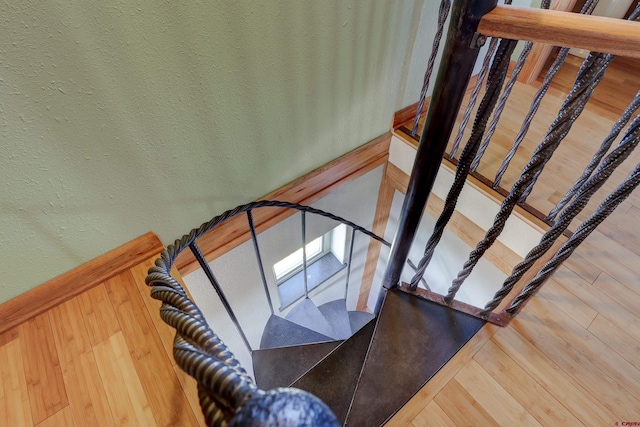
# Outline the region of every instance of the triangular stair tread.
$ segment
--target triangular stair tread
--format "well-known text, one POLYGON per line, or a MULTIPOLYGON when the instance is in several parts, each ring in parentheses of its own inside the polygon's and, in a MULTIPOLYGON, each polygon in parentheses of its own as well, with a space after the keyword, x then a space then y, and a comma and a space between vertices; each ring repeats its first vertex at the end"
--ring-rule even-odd
POLYGON ((349 315, 347 309, 345 299, 338 299, 319 306, 318 308, 330 324, 335 332, 338 334, 338 338, 343 339, 348 339, 352 334, 352 332, 349 315))
POLYGON ((343 341, 330 341, 332 342, 319 343, 285 347, 255 350, 252 354, 255 380, 258 386, 264 390, 268 390, 279 387, 288 387, 339 345, 343 341))
POLYGON ((354 333, 361 329, 364 326, 371 320, 375 317, 373 314, 367 312, 359 311, 349 311, 348 314, 350 322, 352 333, 354 333))
POLYGON ((366 361, 364 365, 347 420, 347 425, 356 426, 379 426, 383 424, 404 405, 480 329, 486 323, 479 319, 443 306, 397 290, 387 291, 379 316, 376 329, 366 361))
POLYGON ((305 298, 293 308, 285 318, 290 321, 307 328, 334 339, 339 339, 338 335, 312 300, 308 298, 305 298))
POLYGON ((283 347, 322 342, 335 341, 332 338, 309 329, 283 318, 272 314, 268 320, 261 338, 260 349, 283 347))
POLYGON ((291 386, 310 392, 318 397, 330 407, 340 422, 344 424, 350 404, 367 352, 375 326, 375 321, 372 321, 343 343, 291 386))

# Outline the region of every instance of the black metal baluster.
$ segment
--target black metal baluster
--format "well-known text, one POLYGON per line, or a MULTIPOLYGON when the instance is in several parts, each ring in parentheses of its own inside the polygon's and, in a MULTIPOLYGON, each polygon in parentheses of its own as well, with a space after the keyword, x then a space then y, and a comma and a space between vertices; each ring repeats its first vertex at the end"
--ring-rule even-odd
POLYGON ((246 211, 250 229, 255 252, 258 265, 265 293, 269 306, 271 314, 274 314, 273 306, 267 283, 266 277, 264 272, 264 268, 260 252, 252 214, 252 209, 246 211))
POLYGON ((431 103, 419 145, 393 243, 388 265, 383 280, 383 287, 392 288, 397 286, 425 206, 430 193, 456 119, 470 77, 483 39, 476 31, 480 18, 496 6, 498 0, 456 0, 453 4, 447 39, 431 103))
POLYGON ((205 273, 216 292, 229 316, 237 329, 241 337, 249 351, 251 354, 252 349, 250 344, 239 323, 237 318, 230 305, 216 278, 195 241, 189 244, 189 247, 205 273))
POLYGON ((356 231, 355 228, 352 228, 351 240, 350 245, 348 261, 347 266, 346 280, 345 287, 345 302, 346 300, 348 295, 348 291, 350 276, 351 266, 353 251, 355 236, 356 231))
POLYGON ((305 298, 308 298, 307 268, 306 247, 306 220, 305 211, 301 211, 302 238, 303 263, 304 288, 305 298))

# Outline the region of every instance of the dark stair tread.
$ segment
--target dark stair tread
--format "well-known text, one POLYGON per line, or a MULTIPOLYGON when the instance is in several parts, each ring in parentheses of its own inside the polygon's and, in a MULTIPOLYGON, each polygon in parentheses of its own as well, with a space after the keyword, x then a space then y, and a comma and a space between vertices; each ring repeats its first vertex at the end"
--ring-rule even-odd
POLYGON ((353 394, 363 365, 375 326, 375 321, 372 321, 343 343, 296 382, 292 386, 312 393, 326 403, 332 410, 341 423, 345 421, 353 394))
POLYGON ((288 387, 339 345, 343 341, 332 341, 330 342, 318 343, 286 347, 262 349, 253 351, 252 355, 255 379, 258 386, 265 390, 280 387, 288 387))
POLYGON ((434 374, 484 325, 484 321, 460 312, 397 290, 387 291, 379 317, 375 335, 372 340, 367 359, 364 365, 347 420, 347 425, 358 426, 381 426, 417 392, 421 389, 434 374))
POLYGON ((283 347, 322 342, 335 341, 332 338, 309 329, 283 318, 272 314, 268 320, 261 338, 260 349, 283 347))
POLYGON ((359 311, 349 311, 348 314, 350 322, 352 333, 354 333, 361 329, 365 325, 376 316, 372 314, 367 312, 359 311))
POLYGON ((332 301, 319 306, 318 308, 338 335, 338 338, 343 339, 348 339, 352 334, 352 332, 349 315, 347 309, 345 299, 340 299, 332 301))
POLYGON ((321 334, 335 339, 339 339, 338 335, 324 316, 312 300, 306 297, 291 310, 285 318, 290 321, 321 334))

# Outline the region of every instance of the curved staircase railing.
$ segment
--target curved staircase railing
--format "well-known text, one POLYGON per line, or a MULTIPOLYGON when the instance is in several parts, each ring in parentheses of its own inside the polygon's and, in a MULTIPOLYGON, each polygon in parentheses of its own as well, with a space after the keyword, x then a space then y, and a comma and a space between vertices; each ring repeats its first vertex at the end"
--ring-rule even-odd
MULTIPOLYGON (((251 347, 239 324, 237 319, 214 274, 197 244, 197 239, 221 223, 237 215, 246 214, 267 297, 269 296, 252 216, 253 209, 277 207, 301 211, 304 238, 305 213, 310 213, 331 219, 351 227, 354 235, 357 231, 387 246, 391 245, 387 241, 364 228, 348 220, 312 207, 281 201, 258 201, 239 206, 218 216, 196 228, 166 248, 149 271, 146 281, 151 288, 151 296, 161 301, 160 315, 164 322, 176 329, 173 353, 177 364, 197 381, 200 401, 207 424, 213 426, 238 425, 281 425, 276 423, 285 421, 291 425, 333 426, 338 424, 331 410, 321 401, 306 391, 289 388, 280 388, 268 391, 261 390, 226 345, 210 327, 202 313, 180 284, 171 274, 175 259, 187 247, 191 250, 203 269, 247 346, 251 347)), ((347 268, 347 287, 349 280, 349 268, 347 268)))

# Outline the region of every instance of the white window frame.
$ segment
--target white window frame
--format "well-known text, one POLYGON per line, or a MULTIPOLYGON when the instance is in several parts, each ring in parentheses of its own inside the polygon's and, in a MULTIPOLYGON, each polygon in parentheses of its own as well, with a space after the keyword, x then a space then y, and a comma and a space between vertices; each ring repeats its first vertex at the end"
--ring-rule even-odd
MULTIPOLYGON (((273 269, 277 284, 284 282, 296 274, 303 270, 303 252, 302 247, 273 265, 273 269)), ((306 244, 306 250, 307 266, 330 251, 331 241, 330 232, 317 238, 306 244)))
MULTIPOLYGON (((335 234, 339 234, 346 241, 337 243, 346 249, 341 252, 346 252, 347 236, 345 224, 341 224, 326 233, 306 244, 306 249, 307 267, 320 258, 333 251, 332 248, 332 243, 335 234), (341 233, 335 233, 340 229, 341 233)), ((279 261, 274 264, 272 267, 277 286, 286 281, 296 274, 303 270, 303 257, 302 248, 299 248, 298 250, 279 261)), ((340 262, 344 263, 344 259, 339 259, 340 262)))

